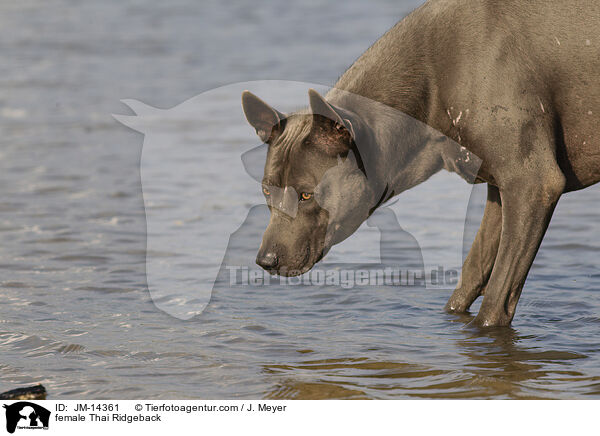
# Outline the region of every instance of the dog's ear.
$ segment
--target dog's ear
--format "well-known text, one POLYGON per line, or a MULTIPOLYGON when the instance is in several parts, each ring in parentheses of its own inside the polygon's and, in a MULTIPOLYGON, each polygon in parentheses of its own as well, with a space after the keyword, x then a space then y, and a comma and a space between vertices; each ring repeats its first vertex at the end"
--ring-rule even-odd
POLYGON ((286 116, 273 108, 253 94, 246 90, 242 94, 242 107, 246 118, 250 125, 255 128, 257 134, 263 142, 267 142, 271 137, 273 130, 281 125, 282 121, 286 116))
POLYGON ((354 137, 354 133, 352 123, 351 123, 349 114, 344 110, 336 107, 327 101, 315 90, 311 88, 308 92, 311 111, 313 114, 320 115, 330 119, 335 122, 338 128, 342 127, 348 130, 352 137, 354 137))
POLYGON ((350 119, 349 113, 342 109, 336 107, 324 99, 318 92, 313 89, 309 89, 309 98, 311 111, 314 116, 314 120, 312 128, 312 136, 318 146, 323 149, 326 153, 334 156, 347 153, 350 149, 351 144, 354 137, 354 129, 350 119))

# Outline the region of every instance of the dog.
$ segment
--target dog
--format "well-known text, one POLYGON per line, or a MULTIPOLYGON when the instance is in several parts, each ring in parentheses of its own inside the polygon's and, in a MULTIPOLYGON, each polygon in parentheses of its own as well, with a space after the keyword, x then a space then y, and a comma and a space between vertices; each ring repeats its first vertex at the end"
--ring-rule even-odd
POLYGON ((465 313, 479 295, 484 297, 473 326, 508 326, 512 321, 524 283, 561 194, 582 189, 600 181, 600 3, 590 0, 504 0, 433 0, 423 4, 376 41, 341 77, 325 96, 309 89, 309 108, 289 114, 281 113, 246 90, 241 97, 245 117, 268 148, 262 189, 272 214, 256 259, 259 265, 273 274, 295 275, 307 272, 333 245, 347 238, 383 202, 422 182, 442 169, 457 172, 471 183, 487 183, 488 194, 482 222, 462 269, 460 282, 445 307, 448 312, 465 313))

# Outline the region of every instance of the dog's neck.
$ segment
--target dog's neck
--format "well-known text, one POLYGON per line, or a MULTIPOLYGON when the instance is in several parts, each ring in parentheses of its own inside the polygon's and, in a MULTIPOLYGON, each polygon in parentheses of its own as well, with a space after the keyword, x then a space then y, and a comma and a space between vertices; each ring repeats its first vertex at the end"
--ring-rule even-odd
POLYGON ((385 190, 396 195, 421 183, 445 167, 446 160, 443 153, 448 145, 444 136, 420 121, 405 113, 370 99, 333 88, 327 96, 328 101, 343 108, 348 109, 357 115, 363 128, 358 127, 355 141, 366 171, 366 175, 376 197, 385 190), (361 135, 361 130, 370 133, 361 135))
POLYGON ((391 30, 361 56, 342 76, 327 96, 327 100, 340 107, 353 111, 373 134, 373 144, 362 144, 361 151, 364 160, 370 160, 370 166, 378 170, 366 176, 377 185, 375 193, 386 187, 396 195, 423 182, 442 169, 456 172, 469 182, 473 182, 479 167, 466 150, 440 132, 428 126, 435 117, 431 108, 439 106, 432 103, 434 93, 426 56, 427 50, 423 46, 425 27, 414 16, 409 16, 394 28, 395 36, 391 30))
POLYGON ((335 84, 334 88, 356 94, 393 108, 422 122, 428 124, 429 113, 431 109, 432 89, 435 82, 433 77, 428 47, 428 26, 421 21, 429 16, 417 10, 398 23, 377 41, 354 62, 335 84))

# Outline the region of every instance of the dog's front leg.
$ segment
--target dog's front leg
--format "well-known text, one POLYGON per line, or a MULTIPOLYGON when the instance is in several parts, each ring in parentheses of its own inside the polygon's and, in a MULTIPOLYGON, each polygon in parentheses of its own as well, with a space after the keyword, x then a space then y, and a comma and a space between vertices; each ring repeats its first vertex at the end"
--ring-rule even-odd
POLYGON ((564 189, 565 179, 561 171, 553 165, 540 165, 535 173, 515 171, 518 175, 499 185, 502 204, 502 228, 498 252, 485 292, 481 308, 472 324, 479 326, 505 326, 511 323, 528 272, 532 264, 548 225, 557 202, 564 189))
POLYGON ((487 200, 482 220, 471 248, 462 269, 460 282, 445 306, 446 311, 454 313, 461 313, 467 311, 471 305, 482 292, 487 283, 495 261, 499 246, 502 224, 502 209, 500 196, 498 188, 488 184, 487 200))

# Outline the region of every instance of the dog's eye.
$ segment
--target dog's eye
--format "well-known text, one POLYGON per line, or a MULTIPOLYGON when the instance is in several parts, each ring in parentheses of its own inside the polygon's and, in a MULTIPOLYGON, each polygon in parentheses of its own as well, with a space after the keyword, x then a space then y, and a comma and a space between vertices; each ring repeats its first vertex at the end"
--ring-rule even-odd
POLYGON ((270 194, 270 192, 268 188, 264 187, 262 188, 264 195, 269 196, 270 194))
POLYGON ((306 201, 311 199, 313 195, 312 193, 308 193, 305 192, 301 193, 301 201, 306 201))

